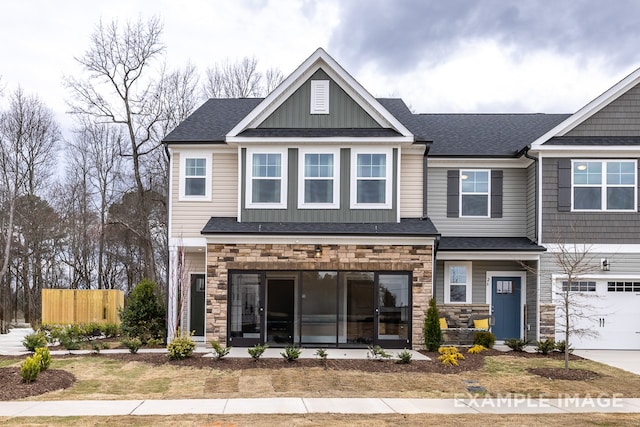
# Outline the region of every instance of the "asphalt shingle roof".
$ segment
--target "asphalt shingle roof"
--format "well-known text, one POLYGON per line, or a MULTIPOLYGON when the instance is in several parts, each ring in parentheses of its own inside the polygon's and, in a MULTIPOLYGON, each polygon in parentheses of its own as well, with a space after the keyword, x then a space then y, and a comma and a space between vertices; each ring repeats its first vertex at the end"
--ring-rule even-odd
POLYGON ((237 218, 217 217, 211 217, 201 232, 203 234, 233 234, 278 235, 296 235, 300 234, 311 235, 386 235, 409 236, 435 236, 439 234, 432 222, 428 219, 403 219, 398 223, 323 223, 261 222, 237 222, 237 218))
POLYGON ((438 251, 499 251, 514 252, 537 251, 541 252, 547 250, 543 247, 538 245, 526 237, 452 237, 444 236, 440 238, 438 251))

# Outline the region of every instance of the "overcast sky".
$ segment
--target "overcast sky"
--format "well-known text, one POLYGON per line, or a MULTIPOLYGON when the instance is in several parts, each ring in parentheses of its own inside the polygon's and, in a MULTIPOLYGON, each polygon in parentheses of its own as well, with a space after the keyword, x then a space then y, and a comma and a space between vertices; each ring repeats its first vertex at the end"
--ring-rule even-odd
POLYGON ((300 0, 196 0, 180 1, 158 0, 68 0, 47 1, 0 1, 0 74, 5 96, 20 84, 27 93, 36 93, 58 116, 64 128, 70 121, 64 118, 66 92, 61 83, 63 75, 77 75, 80 69, 73 59, 86 51, 90 35, 100 19, 107 22, 115 18, 124 21, 158 15, 164 23, 163 39, 169 65, 180 68, 189 60, 203 73, 206 68, 224 60, 255 56, 263 68, 278 67, 287 76, 318 47, 323 47, 375 97, 401 97, 416 112, 574 112, 640 66, 640 1, 628 0, 507 1, 503 0, 330 0, 322 1, 300 0))

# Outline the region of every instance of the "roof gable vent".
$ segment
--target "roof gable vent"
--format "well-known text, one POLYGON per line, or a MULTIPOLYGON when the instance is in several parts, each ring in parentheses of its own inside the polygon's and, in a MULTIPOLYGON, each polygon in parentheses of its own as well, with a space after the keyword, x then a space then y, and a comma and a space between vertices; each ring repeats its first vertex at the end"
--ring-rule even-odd
POLYGON ((329 80, 311 80, 311 87, 310 114, 329 114, 329 80))

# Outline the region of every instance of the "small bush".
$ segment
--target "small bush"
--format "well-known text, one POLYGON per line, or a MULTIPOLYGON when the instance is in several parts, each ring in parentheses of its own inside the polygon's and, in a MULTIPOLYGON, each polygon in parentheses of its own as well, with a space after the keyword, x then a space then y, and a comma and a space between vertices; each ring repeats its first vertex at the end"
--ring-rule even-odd
MULTIPOLYGON (((565 352, 566 344, 564 340, 560 341, 558 341, 555 345, 555 349, 560 352, 563 353, 565 352)), ((571 353, 573 353, 574 349, 570 347, 569 348, 568 352, 571 353)))
POLYGON ((293 345, 288 345, 287 347, 286 345, 284 352, 280 353, 284 359, 288 362, 292 362, 298 359, 302 350, 298 347, 293 345))
POLYGON ((137 338, 132 338, 134 339, 126 339, 122 341, 122 344, 128 348, 130 353, 135 354, 136 354, 142 345, 142 344, 141 340, 137 338))
POLYGON ((52 360, 49 349, 46 347, 41 347, 36 349, 35 355, 39 357, 40 361, 40 372, 45 371, 50 367, 52 360))
POLYGON ((468 349, 468 353, 473 354, 478 354, 482 352, 487 350, 487 348, 481 345, 477 344, 474 345, 468 349))
POLYGON ((28 384, 36 380, 37 377, 41 370, 41 358, 37 355, 32 355, 34 356, 27 357, 20 367, 20 371, 24 382, 28 384))
POLYGON ((105 349, 109 349, 110 347, 108 343, 97 342, 93 342, 91 346, 91 347, 93 354, 99 354, 101 350, 105 349))
POLYGON ((441 354, 438 358, 444 365, 455 366, 459 366, 459 360, 465 360, 464 356, 459 351, 456 347, 452 346, 450 347, 440 347, 437 351, 441 354))
POLYGON ((424 322, 424 328, 423 330, 425 346, 430 351, 436 351, 443 342, 442 329, 441 331, 439 316, 435 298, 431 298, 429 302, 429 306, 424 322))
POLYGON ((513 338, 515 339, 505 339, 504 341, 505 345, 506 345, 514 351, 516 352, 520 352, 524 351, 524 347, 528 345, 529 344, 528 340, 518 339, 513 338))
POLYGON ((391 358, 391 354, 387 353, 383 348, 377 345, 375 346, 370 346, 368 347, 367 358, 370 359, 379 361, 391 358))
POLYGON ((403 351, 397 354, 398 359, 396 363, 401 364, 410 364, 412 361, 412 356, 411 352, 410 352, 405 349, 403 351))
POLYGON ((159 338, 165 334, 165 310, 162 303, 156 283, 144 278, 135 287, 126 300, 124 309, 120 310, 121 327, 123 334, 130 338, 139 338, 145 344, 152 338, 159 338))
POLYGON ((120 326, 115 323, 107 323, 103 325, 102 324, 102 329, 103 333, 106 338, 112 338, 116 337, 120 335, 120 326))
POLYGON ((326 350, 321 348, 316 350, 315 355, 321 359, 321 360, 326 361, 328 356, 328 354, 326 350))
POLYGON ((496 338, 494 334, 488 331, 479 331, 474 334, 474 338, 473 343, 475 345, 480 345, 486 348, 486 349, 493 348, 494 344, 495 344, 496 338))
POLYGON ((190 336, 183 336, 178 334, 175 339, 168 344, 167 348, 169 352, 169 359, 174 360, 182 360, 186 358, 191 356, 196 346, 195 342, 191 338, 190 336))
POLYGON ((210 342, 213 349, 212 352, 213 356, 218 360, 223 358, 228 355, 232 347, 223 347, 218 341, 212 340, 210 342))
POLYGON ((34 351, 38 348, 47 346, 47 341, 46 336, 43 332, 40 331, 27 335, 26 335, 22 343, 28 351, 34 351))
POLYGON ((543 341, 537 341, 535 350, 539 353, 545 355, 554 350, 556 346, 554 341, 548 338, 543 341))
POLYGON ((263 354, 269 346, 265 344, 263 345, 256 345, 253 347, 247 349, 248 352, 253 359, 257 361, 263 354))
POLYGON ((147 347, 155 347, 159 348, 164 347, 165 342, 164 341, 163 339, 159 338, 149 338, 146 343, 147 347))

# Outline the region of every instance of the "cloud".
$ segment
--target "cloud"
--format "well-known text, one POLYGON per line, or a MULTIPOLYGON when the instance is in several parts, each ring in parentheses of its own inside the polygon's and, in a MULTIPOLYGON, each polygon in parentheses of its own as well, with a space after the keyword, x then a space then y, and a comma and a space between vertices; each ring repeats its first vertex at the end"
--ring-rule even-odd
POLYGON ((454 56, 465 41, 491 40, 508 49, 516 61, 534 52, 547 51, 560 55, 582 58, 603 57, 615 68, 640 63, 640 51, 637 43, 640 24, 640 2, 629 0, 604 1, 598 0, 577 0, 567 1, 525 0, 514 2, 499 0, 451 0, 445 1, 404 0, 396 1, 374 0, 350 0, 342 3, 341 23, 330 39, 330 49, 351 66, 358 67, 370 62, 377 62, 383 72, 409 71, 418 63, 433 66, 454 56))

